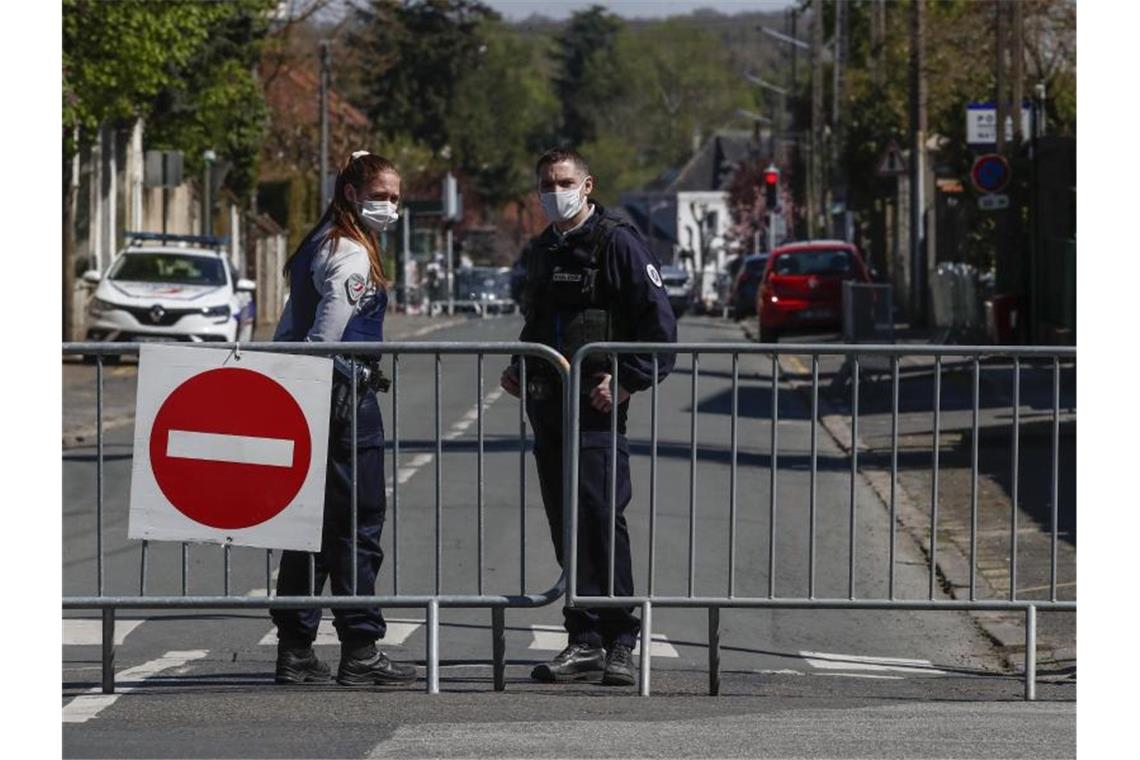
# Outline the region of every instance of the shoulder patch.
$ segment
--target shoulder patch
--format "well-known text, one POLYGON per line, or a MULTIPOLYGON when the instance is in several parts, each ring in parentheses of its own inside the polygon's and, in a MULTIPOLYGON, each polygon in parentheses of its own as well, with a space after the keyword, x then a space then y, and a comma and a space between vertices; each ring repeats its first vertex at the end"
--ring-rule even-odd
POLYGON ((346 279, 345 284, 347 295, 349 302, 355 304, 365 292, 366 288, 366 282, 362 275, 358 273, 353 273, 346 279))
POLYGON ((651 264, 646 264, 646 271, 651 281, 658 287, 663 287, 662 281, 660 275, 655 267, 651 264))

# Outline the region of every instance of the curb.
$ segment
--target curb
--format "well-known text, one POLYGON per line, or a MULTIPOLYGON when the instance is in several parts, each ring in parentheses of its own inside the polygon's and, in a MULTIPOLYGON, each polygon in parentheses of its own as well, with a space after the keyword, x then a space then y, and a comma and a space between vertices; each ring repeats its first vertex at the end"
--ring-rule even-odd
MULTIPOLYGON (((971 618, 983 634, 1002 650, 1002 658, 1007 668, 1017 671, 1024 667, 1025 640, 1024 615, 1016 612, 970 612, 971 618)), ((958 600, 969 593, 969 560, 954 543, 940 542, 935 567, 936 582, 948 596, 958 600)), ((895 520, 925 557, 930 558, 929 531, 929 512, 918 507, 903 487, 895 485, 895 520)), ((850 454, 852 447, 852 429, 848 421, 849 414, 840 412, 821 392, 818 399, 821 426, 843 452, 850 454)), ((860 467, 859 474, 889 514, 891 509, 891 475, 889 471, 860 467)), ((1054 662, 1075 661, 1075 648, 1043 646, 1039 638, 1037 645, 1037 666, 1054 662)), ((978 573, 974 585, 980 597, 997 598, 1001 596, 985 576, 978 573)), ((789 380, 789 387, 811 403, 811 383, 789 380)), ((750 342, 757 342, 757 338, 749 323, 742 323, 743 332, 750 342)), ((801 373, 786 366, 781 356, 780 370, 787 378, 801 373)), ((856 443, 862 451, 869 449, 859 438, 856 443)))

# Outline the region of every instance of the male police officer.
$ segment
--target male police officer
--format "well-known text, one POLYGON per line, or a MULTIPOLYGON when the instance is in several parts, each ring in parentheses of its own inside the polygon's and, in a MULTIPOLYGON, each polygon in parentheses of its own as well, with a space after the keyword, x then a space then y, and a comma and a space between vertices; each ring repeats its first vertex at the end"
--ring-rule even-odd
MULTIPOLYGON (((523 288, 524 326, 519 340, 548 344, 570 359, 581 345, 598 341, 676 342, 676 323, 658 272, 659 263, 636 230, 588 198, 595 184, 585 160, 572 149, 553 149, 542 155, 535 166, 542 209, 552 224, 528 244, 523 253, 526 276, 523 288)), ((584 595, 608 594, 611 434, 611 412, 616 391, 618 410, 614 595, 633 595, 629 534, 623 512, 631 497, 626 425, 630 394, 653 384, 652 355, 619 355, 618 382, 615 390, 608 359, 600 356, 583 366, 583 387, 589 389, 580 409, 580 470, 577 592, 584 595)), ((633 649, 640 627, 631 607, 563 610, 570 645, 551 661, 534 667, 532 679, 549 682, 601 675, 604 685, 634 685, 633 649)), ((537 360, 527 362, 527 411, 535 437, 534 451, 542 493, 558 563, 564 565, 562 483, 562 395, 558 377, 537 360)), ((518 366, 512 363, 501 376, 502 388, 516 397, 520 395, 518 366)), ((673 354, 658 357, 658 380, 672 370, 673 354)))

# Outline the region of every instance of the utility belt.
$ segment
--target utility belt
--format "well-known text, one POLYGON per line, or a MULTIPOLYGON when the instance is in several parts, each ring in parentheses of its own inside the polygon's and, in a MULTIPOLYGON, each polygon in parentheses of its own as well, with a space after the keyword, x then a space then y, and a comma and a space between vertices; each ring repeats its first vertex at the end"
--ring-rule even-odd
MULTIPOLYGON (((527 363, 526 389, 527 397, 538 402, 543 402, 560 398, 561 390, 561 377, 550 369, 546 362, 532 361, 527 363)), ((600 354, 586 358, 581 369, 583 378, 588 378, 600 372, 610 372, 611 368, 608 357, 600 354)), ((581 387, 581 396, 588 396, 594 385, 584 382, 581 387)))
MULTIPOLYGON (((352 414, 352 403, 353 367, 351 362, 343 357, 337 355, 334 359, 334 371, 332 398, 333 420, 340 423, 349 422, 352 414)), ((355 367, 355 376, 358 407, 370 394, 389 392, 391 382, 381 370, 379 359, 357 359, 355 367)))

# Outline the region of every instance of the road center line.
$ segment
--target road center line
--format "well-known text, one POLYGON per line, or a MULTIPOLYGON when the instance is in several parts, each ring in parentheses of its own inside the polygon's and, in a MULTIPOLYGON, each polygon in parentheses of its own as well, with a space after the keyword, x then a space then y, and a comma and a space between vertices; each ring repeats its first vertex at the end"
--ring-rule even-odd
POLYGON ((159 658, 123 671, 116 675, 116 694, 103 694, 101 686, 93 688, 77 696, 63 708, 63 723, 82 723, 94 718, 103 710, 110 706, 123 694, 132 691, 148 678, 156 675, 161 672, 183 667, 193 660, 201 659, 207 655, 207 650, 190 650, 186 651, 169 651, 159 658))
MULTIPOLYGON (((421 469, 434 461, 435 453, 422 452, 414 455, 410 461, 398 467, 396 477, 398 484, 404 484, 421 469)), ((443 440, 452 441, 462 436, 466 431, 478 418, 478 405, 472 407, 442 436, 443 440)), ((504 392, 502 388, 495 388, 484 397, 482 404, 483 409, 486 410, 502 396, 504 392)))

